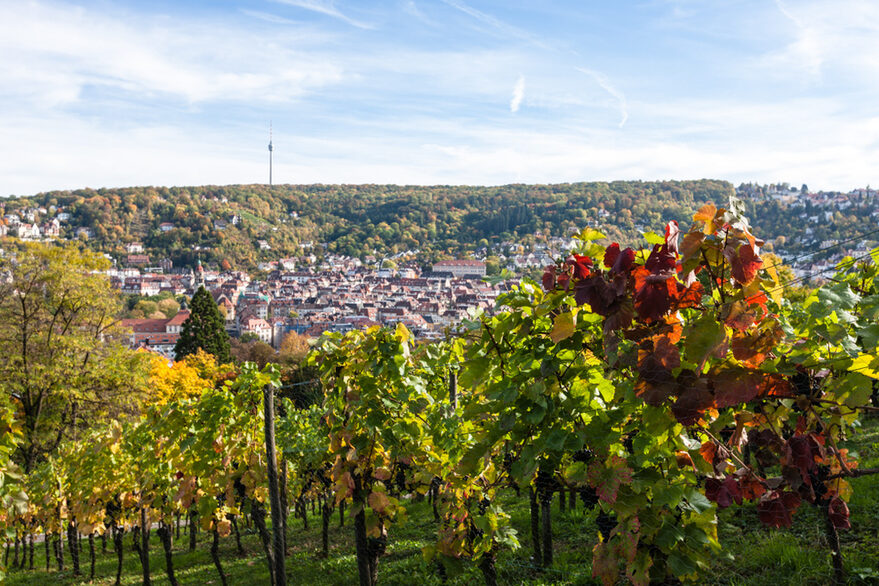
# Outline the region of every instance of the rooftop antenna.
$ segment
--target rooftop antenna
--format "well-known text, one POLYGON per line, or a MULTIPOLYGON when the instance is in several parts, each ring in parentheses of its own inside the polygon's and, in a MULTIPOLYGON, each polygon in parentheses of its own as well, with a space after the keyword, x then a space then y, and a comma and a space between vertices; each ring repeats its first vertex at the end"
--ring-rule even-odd
POLYGON ((272 161, 273 155, 272 132, 272 123, 270 120, 270 140, 268 145, 269 157, 269 182, 270 188, 272 185, 272 161))

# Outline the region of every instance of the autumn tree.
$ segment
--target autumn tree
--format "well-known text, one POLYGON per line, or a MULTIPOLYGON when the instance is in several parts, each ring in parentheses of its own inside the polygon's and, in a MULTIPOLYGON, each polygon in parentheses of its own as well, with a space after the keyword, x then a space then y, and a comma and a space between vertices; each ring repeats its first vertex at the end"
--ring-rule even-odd
POLYGON ((298 364, 302 362, 311 349, 310 337, 295 332, 291 332, 284 337, 279 352, 283 362, 298 364))
POLYGON ((217 305, 210 294, 201 286, 193 297, 190 304, 191 310, 190 316, 183 324, 181 334, 175 346, 175 355, 177 360, 194 353, 199 349, 214 355, 219 362, 230 362, 230 349, 229 340, 224 328, 224 322, 217 305))
POLYGON ((77 250, 74 246, 51 246, 22 242, 0 259, 0 270, 6 277, 0 288, 0 383, 6 399, 16 406, 22 420, 21 460, 26 471, 30 472, 41 457, 57 448, 65 434, 92 419, 118 415, 120 410, 135 409, 133 388, 141 384, 146 373, 145 360, 113 342, 113 328, 121 305, 107 277, 99 272, 109 267, 108 260, 95 253, 77 250))
POLYGON ((277 362, 277 354, 272 346, 262 341, 253 334, 246 334, 239 339, 232 341, 230 346, 232 358, 238 363, 249 362, 256 362, 261 368, 272 362, 277 362))

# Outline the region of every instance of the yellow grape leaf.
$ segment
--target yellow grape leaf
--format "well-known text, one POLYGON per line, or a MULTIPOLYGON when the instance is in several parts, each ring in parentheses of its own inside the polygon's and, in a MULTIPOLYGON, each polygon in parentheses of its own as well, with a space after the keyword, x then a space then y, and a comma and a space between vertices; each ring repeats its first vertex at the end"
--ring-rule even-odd
POLYGON ((704 222, 703 232, 707 235, 712 235, 715 231, 714 219, 717 213, 717 209, 714 205, 709 203, 704 205, 694 214, 693 219, 695 221, 700 221, 704 222))
POLYGON ((395 332, 395 338, 399 341, 404 343, 409 341, 411 337, 411 333, 402 322, 398 322, 395 332))
POLYGON ((606 236, 601 232, 592 228, 587 227, 582 230, 578 235, 579 240, 588 241, 597 240, 606 238, 606 236))
POLYGON ((852 498, 853 490, 849 482, 841 478, 840 478, 838 483, 836 487, 836 491, 838 495, 842 499, 847 502, 852 498))
POLYGON ((875 379, 879 379, 879 356, 876 356, 868 354, 862 354, 855 358, 852 365, 849 369, 849 371, 858 372, 864 375, 875 379))
POLYGON ((569 337, 574 334, 576 320, 574 311, 563 313, 555 317, 553 329, 550 333, 550 337, 555 344, 569 337))

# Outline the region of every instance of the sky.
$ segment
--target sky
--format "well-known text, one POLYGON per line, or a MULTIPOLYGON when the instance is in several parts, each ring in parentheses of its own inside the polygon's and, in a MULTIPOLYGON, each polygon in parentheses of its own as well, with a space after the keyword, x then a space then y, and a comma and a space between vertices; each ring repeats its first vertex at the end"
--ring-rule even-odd
POLYGON ((50 190, 150 185, 268 183, 268 140, 272 130, 275 183, 497 184, 716 178, 739 182, 807 184, 814 191, 879 185, 879 3, 871 0, 656 0, 607 2, 596 0, 153 0, 138 2, 0 0, 0 195, 26 195, 50 190))

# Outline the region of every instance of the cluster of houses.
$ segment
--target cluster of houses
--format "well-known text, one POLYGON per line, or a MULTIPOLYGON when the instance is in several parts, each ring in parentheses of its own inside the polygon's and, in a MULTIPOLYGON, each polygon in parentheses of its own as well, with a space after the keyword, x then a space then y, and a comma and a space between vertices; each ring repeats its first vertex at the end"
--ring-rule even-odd
POLYGON ((518 242, 506 241, 477 249, 474 253, 475 258, 484 260, 491 256, 496 257, 506 269, 516 274, 536 268, 543 268, 554 263, 556 259, 569 253, 576 245, 578 241, 568 237, 551 237, 545 238, 542 233, 538 232, 534 235, 537 240, 528 246, 518 242))
POLYGON ((798 240, 787 240, 784 247, 775 247, 774 251, 792 270, 795 276, 804 282, 819 282, 831 275, 838 263, 845 257, 866 257, 879 240, 879 191, 869 188, 859 188, 846 192, 811 192, 805 185, 800 189, 783 184, 763 186, 744 184, 737 188, 737 196, 744 198, 775 200, 788 209, 792 218, 797 218, 804 227, 798 240), (860 236, 855 234, 843 241, 832 239, 820 239, 817 235, 817 226, 831 221, 837 212, 847 210, 860 203, 870 210, 860 236), (806 253, 792 253, 785 250, 789 248, 808 249, 806 253))
MULTIPOLYGON (((132 268, 110 271, 111 282, 124 293, 152 296, 166 291, 175 295, 192 295, 199 286, 204 286, 213 296, 225 318, 225 326, 230 335, 252 337, 278 348, 286 336, 293 332, 315 338, 326 331, 342 332, 377 325, 393 326, 402 322, 420 339, 440 339, 447 330, 456 326, 472 311, 478 308, 489 312, 494 309, 497 296, 508 288, 506 284, 494 285, 484 282, 485 263, 474 260, 442 261, 434 264, 431 271, 422 272, 417 266, 377 270, 364 267, 358 259, 330 255, 318 266, 297 270, 294 258, 276 262, 265 280, 253 280, 242 271, 209 271, 200 266, 194 271, 165 273, 142 272, 132 268)), ((129 340, 132 347, 144 347, 170 357, 189 311, 184 309, 171 319, 127 319, 121 324, 130 330, 129 340)))
POLYGON ((62 223, 69 220, 69 214, 55 209, 50 210, 43 207, 34 207, 20 210, 3 215, 0 221, 0 236, 14 236, 24 240, 33 240, 54 239, 60 237, 62 223), (49 218, 50 213, 53 217, 49 218))

